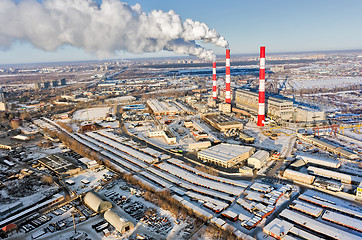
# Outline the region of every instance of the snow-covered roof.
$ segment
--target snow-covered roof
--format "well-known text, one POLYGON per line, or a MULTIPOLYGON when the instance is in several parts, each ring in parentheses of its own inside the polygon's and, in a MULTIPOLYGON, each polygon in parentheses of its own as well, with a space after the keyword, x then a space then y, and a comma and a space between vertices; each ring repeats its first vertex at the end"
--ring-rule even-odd
POLYGON ((324 166, 332 168, 339 168, 341 164, 341 162, 340 161, 328 158, 322 158, 313 156, 299 155, 296 157, 301 159, 306 163, 311 163, 317 165, 324 166))
POLYGON ((84 199, 84 203, 95 212, 102 212, 112 208, 112 204, 110 202, 106 201, 103 200, 94 193, 93 192, 90 192, 86 193, 83 199, 84 199))
POLYGON ((164 162, 157 165, 159 168, 174 175, 194 184, 208 188, 217 190, 226 193, 236 195, 240 195, 240 194, 243 190, 243 188, 234 186, 216 181, 208 179, 204 177, 197 175, 193 173, 170 164, 164 162))
POLYGON ((215 146, 204 150, 199 152, 198 154, 201 155, 209 157, 218 159, 220 161, 226 162, 235 158, 252 150, 254 148, 253 147, 238 145, 222 143, 220 144, 215 146))
POLYGON ((289 220, 300 225, 302 225, 306 228, 308 228, 316 232, 321 233, 334 239, 352 240, 359 239, 359 236, 350 233, 340 229, 331 226, 321 222, 315 220, 298 213, 294 211, 288 210, 290 209, 286 209, 281 212, 279 216, 289 220))
POLYGON ((318 207, 314 205, 308 204, 308 203, 296 200, 290 205, 288 205, 292 208, 302 212, 306 213, 315 217, 317 217, 323 212, 323 208, 318 207))
POLYGON ((115 229, 121 233, 125 232, 125 231, 127 227, 132 228, 134 227, 132 222, 125 221, 125 220, 121 218, 115 213, 111 210, 109 209, 104 213, 104 217, 115 229))
POLYGON ((299 196, 299 199, 306 201, 311 202, 314 204, 327 208, 331 209, 344 213, 355 216, 359 218, 362 218, 362 212, 358 211, 355 211, 351 209, 331 203, 317 199, 314 197, 309 196, 305 194, 303 194, 299 196))
POLYGON ((256 160, 264 161, 268 159, 269 157, 269 152, 268 152, 264 150, 259 150, 253 154, 249 159, 258 159, 256 160))
POLYGON ((357 231, 361 232, 362 230, 362 222, 358 219, 354 218, 338 213, 332 211, 326 210, 322 217, 325 220, 331 221, 338 224, 342 225, 347 226, 350 228, 356 229, 357 231))
POLYGON ((281 238, 287 234, 294 225, 293 224, 286 221, 275 218, 274 220, 270 222, 267 226, 265 226, 263 230, 268 233, 272 233, 274 236, 278 236, 281 238))

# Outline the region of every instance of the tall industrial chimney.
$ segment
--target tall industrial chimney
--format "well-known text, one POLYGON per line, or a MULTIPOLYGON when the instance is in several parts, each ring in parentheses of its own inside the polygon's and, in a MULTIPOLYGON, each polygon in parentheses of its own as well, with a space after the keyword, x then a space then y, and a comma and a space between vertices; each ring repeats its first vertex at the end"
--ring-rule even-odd
POLYGON ((216 62, 213 62, 213 99, 216 100, 217 98, 217 84, 216 69, 216 62))
POLYGON ((259 96, 258 113, 257 126, 264 126, 265 116, 265 46, 261 46, 260 49, 260 62, 259 81, 259 96))
POLYGON ((226 73, 225 77, 226 87, 225 98, 225 102, 230 104, 231 102, 230 82, 230 49, 226 49, 226 73))

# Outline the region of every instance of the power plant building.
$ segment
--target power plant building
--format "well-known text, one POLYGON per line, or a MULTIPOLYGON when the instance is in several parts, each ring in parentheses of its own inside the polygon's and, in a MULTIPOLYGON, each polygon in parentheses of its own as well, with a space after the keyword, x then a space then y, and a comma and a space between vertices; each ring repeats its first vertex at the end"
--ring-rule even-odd
POLYGON ((276 98, 274 97, 271 97, 267 98, 267 111, 268 117, 277 117, 282 119, 288 121, 293 119, 293 102, 288 100, 276 98))
POLYGON ((296 116, 295 121, 300 122, 305 122, 320 121, 325 120, 325 112, 310 108, 303 107, 299 107, 297 108, 296 109, 296 116))
MULTIPOLYGON (((293 101, 287 99, 283 99, 274 97, 266 97, 265 100, 267 116, 270 118, 278 118, 285 121, 309 122, 316 121, 325 120, 325 112, 314 109, 304 107, 294 106, 293 101)), ((235 103, 238 108, 245 109, 256 115, 258 111, 258 104, 259 98, 258 93, 247 90, 238 89, 235 93, 235 103)))
POLYGON ((237 145, 223 143, 218 145, 217 145, 208 149, 198 152, 198 158, 203 161, 210 162, 223 167, 228 168, 232 167, 248 158, 253 154, 255 149, 253 147, 237 145))

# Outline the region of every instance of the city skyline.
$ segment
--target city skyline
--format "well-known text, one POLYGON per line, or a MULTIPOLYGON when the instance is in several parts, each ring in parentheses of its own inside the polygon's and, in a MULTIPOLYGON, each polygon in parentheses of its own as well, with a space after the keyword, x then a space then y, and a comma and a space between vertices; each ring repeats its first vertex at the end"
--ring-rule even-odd
MULTIPOLYGON (((305 1, 297 3, 292 3, 285 1, 260 1, 256 3, 242 2, 230 2, 222 3, 218 2, 200 1, 195 2, 185 1, 181 3, 165 1, 148 2, 144 1, 128 0, 129 5, 140 4, 144 12, 149 13, 153 10, 161 10, 165 11, 174 10, 184 22, 187 18, 206 23, 209 27, 214 29, 228 40, 231 48, 231 54, 257 54, 259 45, 266 45, 269 52, 294 52, 347 50, 362 49, 362 34, 357 31, 358 25, 362 18, 358 13, 359 7, 362 3, 358 1, 348 1, 349 5, 338 1, 328 1, 328 5, 323 1, 305 1), (195 7, 184 8, 191 5, 195 7)), ((40 50, 23 40, 18 40, 8 49, 0 49, 0 64, 70 61, 95 60, 100 59, 94 54, 85 52, 81 49, 67 45, 58 47, 54 52, 47 52, 40 50)), ((133 54, 123 51, 118 51, 109 58, 121 59, 126 58, 134 58, 180 56, 187 56, 164 51, 153 53, 133 54)), ((212 49, 216 54, 223 54, 225 49, 209 44, 200 43, 203 47, 212 49)), ((102 2, 97 0, 98 5, 102 2)))

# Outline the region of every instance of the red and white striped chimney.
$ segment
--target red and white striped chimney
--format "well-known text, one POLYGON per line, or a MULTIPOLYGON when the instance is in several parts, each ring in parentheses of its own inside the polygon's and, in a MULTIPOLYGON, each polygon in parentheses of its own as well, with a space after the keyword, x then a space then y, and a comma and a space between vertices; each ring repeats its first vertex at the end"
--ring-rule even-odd
POLYGON ((216 100, 217 98, 217 84, 216 69, 216 62, 213 62, 213 99, 216 100))
POLYGON ((230 49, 226 49, 226 71, 225 80, 226 84, 225 101, 227 103, 231 103, 231 99, 230 84, 230 49))
POLYGON ((265 116, 265 46, 261 46, 260 49, 260 62, 259 81, 259 96, 258 113, 257 126, 264 126, 265 116))

